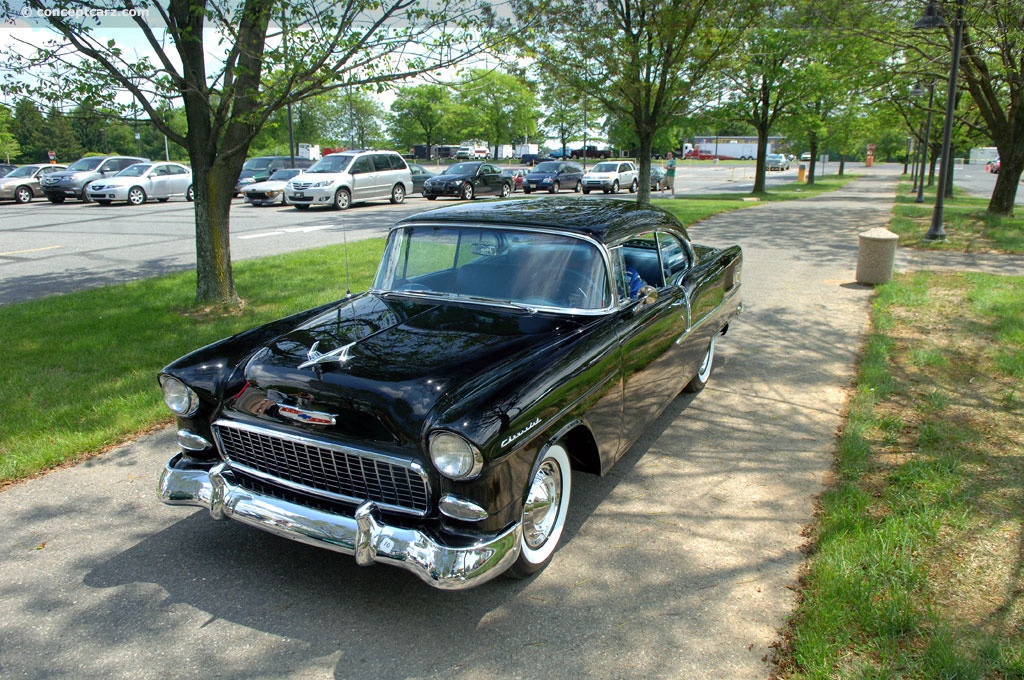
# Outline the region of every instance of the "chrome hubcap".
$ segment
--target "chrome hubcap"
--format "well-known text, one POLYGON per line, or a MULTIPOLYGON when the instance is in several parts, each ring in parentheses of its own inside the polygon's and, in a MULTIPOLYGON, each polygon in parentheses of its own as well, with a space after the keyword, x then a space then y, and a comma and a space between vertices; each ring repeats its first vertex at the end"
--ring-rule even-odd
POLYGON ((555 461, 548 459, 543 462, 533 479, 524 509, 523 521, 524 541, 532 549, 536 549, 543 545, 550 536, 556 521, 561 502, 561 470, 555 461))

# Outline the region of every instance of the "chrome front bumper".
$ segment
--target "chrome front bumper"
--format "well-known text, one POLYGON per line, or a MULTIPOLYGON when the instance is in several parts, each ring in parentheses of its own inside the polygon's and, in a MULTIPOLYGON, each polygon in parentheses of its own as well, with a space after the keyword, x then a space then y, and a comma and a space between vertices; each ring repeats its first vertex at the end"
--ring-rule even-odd
POLYGON ((168 462, 160 478, 159 491, 162 502, 173 505, 191 505, 208 508, 215 519, 232 519, 289 539, 355 556, 357 564, 367 566, 377 562, 387 563, 411 571, 436 589, 457 590, 477 586, 501 574, 519 557, 521 527, 517 524, 500 535, 467 547, 451 547, 442 544, 420 531, 381 524, 376 504, 367 502, 358 507, 353 517, 321 511, 258 493, 232 484, 223 476, 224 464, 218 465, 209 470, 175 468, 181 457, 180 452, 168 462))

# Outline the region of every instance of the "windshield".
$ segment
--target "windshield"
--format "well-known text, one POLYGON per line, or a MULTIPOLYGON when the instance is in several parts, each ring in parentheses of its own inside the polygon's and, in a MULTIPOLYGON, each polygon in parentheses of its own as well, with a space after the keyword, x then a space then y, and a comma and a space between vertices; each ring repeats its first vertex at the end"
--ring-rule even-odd
POLYGON ((301 169, 289 169, 276 170, 269 178, 269 181, 285 181, 303 172, 301 169))
POLYGON ((152 166, 149 164, 144 164, 138 163, 130 166, 119 172, 116 176, 123 177, 139 177, 145 175, 152 166))
POLYGON ((332 154, 322 158, 305 171, 308 173, 337 173, 344 172, 348 167, 354 156, 349 154, 341 155, 336 155, 332 154))
POLYGON ((32 177, 37 168, 30 166, 22 166, 3 176, 5 178, 15 178, 32 177))
POLYGON ((543 162, 536 165, 533 171, 537 173, 554 173, 558 171, 560 163, 556 162, 543 162))
POLYGON ((245 162, 242 167, 243 170, 259 170, 268 168, 274 159, 270 158, 253 158, 255 159, 250 159, 245 162))
POLYGON ((564 235, 490 227, 451 227, 418 226, 397 229, 391 233, 374 285, 375 290, 433 297, 471 299, 562 310, 603 310, 611 305, 611 296, 605 261, 599 248, 589 241, 564 235))
POLYGON ((599 163, 593 167, 593 172, 618 172, 618 163, 599 163))
POLYGON ((89 171, 94 170, 103 162, 103 157, 93 157, 91 158, 84 158, 77 161, 67 168, 70 171, 89 171))
POLYGON ((477 172, 481 164, 479 163, 458 163, 449 167, 441 174, 450 175, 471 175, 477 172))

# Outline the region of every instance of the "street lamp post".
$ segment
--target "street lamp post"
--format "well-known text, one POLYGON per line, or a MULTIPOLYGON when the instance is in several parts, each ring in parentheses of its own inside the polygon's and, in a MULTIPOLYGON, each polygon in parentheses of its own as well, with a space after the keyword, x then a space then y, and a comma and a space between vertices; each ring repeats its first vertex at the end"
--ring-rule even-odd
MULTIPOLYGON (((917 195, 915 199, 915 203, 923 203, 924 175, 927 163, 930 140, 932 117, 934 98, 934 80, 929 84, 929 95, 927 119, 922 143, 923 147, 922 153, 921 176, 917 188, 917 195)), ((918 83, 910 94, 914 96, 920 96, 924 94, 924 91, 918 83)), ((944 161, 942 167, 944 172, 946 166, 944 161)), ((941 214, 940 216, 940 230, 941 228, 941 214)))
MULTIPOLYGON (((936 193, 936 199, 931 224, 923 240, 930 241, 945 240, 946 236, 943 225, 945 189, 952 177, 951 154, 951 142, 953 119, 956 101, 958 75, 962 49, 964 14, 964 0, 956 0, 957 9, 953 27, 953 41, 943 134, 939 188, 936 193)), ((924 29, 945 28, 949 26, 938 12, 935 0, 929 0, 924 16, 914 24, 914 29, 924 29)))

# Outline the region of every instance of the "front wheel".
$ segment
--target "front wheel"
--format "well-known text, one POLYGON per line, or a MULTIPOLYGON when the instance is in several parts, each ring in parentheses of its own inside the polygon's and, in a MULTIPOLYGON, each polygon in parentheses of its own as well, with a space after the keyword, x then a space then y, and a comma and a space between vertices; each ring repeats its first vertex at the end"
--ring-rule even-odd
POLYGON ((610 190, 612 194, 617 194, 619 190, 619 185, 618 181, 614 181, 612 185, 610 190))
POLYGON ((146 200, 146 195, 144 190, 140 187, 132 187, 128 193, 128 203, 135 206, 142 205, 146 200))
POLYGON ((506 198, 511 195, 513 190, 511 186, 507 183, 503 183, 502 188, 500 194, 501 198, 506 198))
POLYGON ((467 200, 472 200, 474 197, 474 189, 472 184, 466 183, 463 187, 461 194, 462 199, 467 200))
POLYGON ((404 185, 398 182, 393 188, 390 200, 392 204, 400 204, 404 202, 406 195, 404 185))
POLYGON ((430 201, 432 201, 436 200, 437 196, 433 195, 426 195, 425 198, 430 201))
POLYGON ((552 185, 551 189, 548 191, 553 194, 561 192, 560 191, 560 183, 556 181, 552 185))
POLYGON ((333 203, 333 207, 336 209, 341 210, 347 209, 351 203, 351 195, 347 189, 341 188, 336 192, 333 203))
POLYGON ((28 186, 19 186, 14 193, 14 199, 16 203, 21 204, 27 203, 31 201, 33 197, 33 192, 28 186))
POLYGON ((542 454, 535 468, 526 492, 521 525, 522 531, 520 556, 507 573, 514 578, 526 578, 544 568, 550 561, 556 549, 562 533, 570 502, 571 482, 571 468, 567 452, 561 443, 555 443, 542 454))
POLYGON ((574 189, 574 193, 580 193, 582 189, 582 184, 579 180, 575 185, 574 189))
POLYGON ((103 199, 102 200, 98 200, 96 201, 99 205, 104 206, 108 206, 111 204, 111 200, 103 199))
POLYGON ((702 391, 706 385, 711 375, 713 365, 715 349, 715 336, 713 336, 696 375, 691 380, 684 388, 684 392, 695 393, 702 391))

